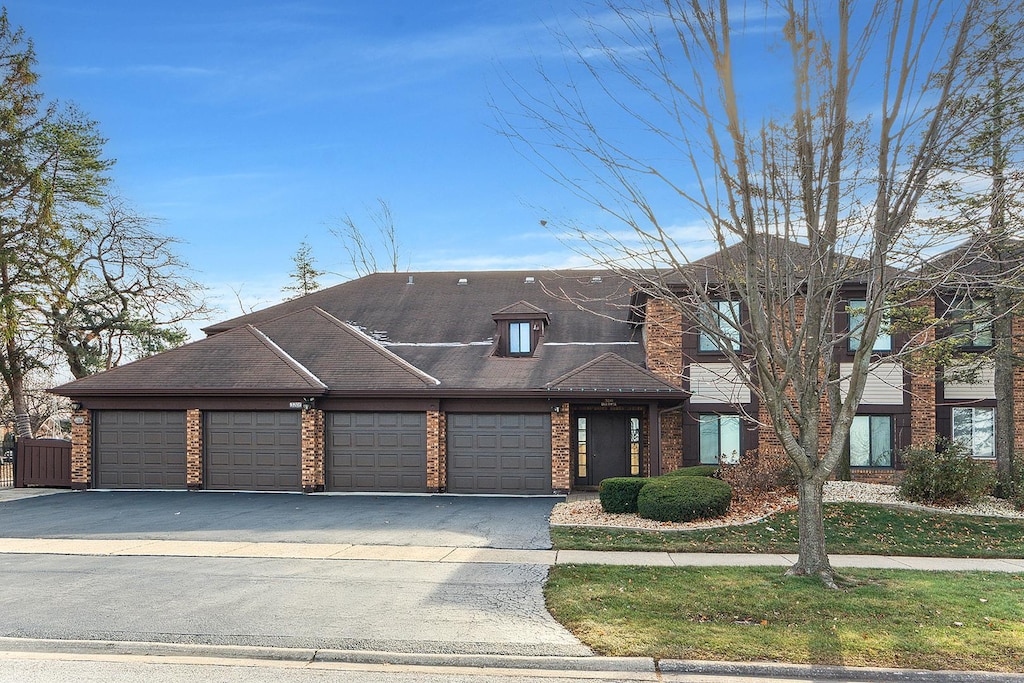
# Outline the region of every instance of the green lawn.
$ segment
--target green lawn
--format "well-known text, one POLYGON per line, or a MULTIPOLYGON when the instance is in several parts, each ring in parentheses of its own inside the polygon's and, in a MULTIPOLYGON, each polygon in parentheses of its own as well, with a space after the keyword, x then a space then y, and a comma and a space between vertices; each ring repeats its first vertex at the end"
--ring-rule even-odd
MULTIPOLYGON (((1024 558, 1024 520, 933 513, 869 504, 841 503, 825 505, 827 547, 829 553, 953 557, 1024 558)), ((551 527, 551 537, 555 549, 632 550, 683 552, 795 553, 797 549, 797 518, 795 512, 783 512, 757 524, 690 531, 645 531, 584 527, 551 527)))
POLYGON ((904 571, 848 570, 842 574, 856 584, 838 591, 825 589, 818 579, 784 577, 780 568, 682 568, 560 565, 552 568, 546 591, 548 608, 555 617, 595 651, 607 655, 738 661, 773 661, 838 665, 1024 672, 1024 575, 985 573, 945 573, 904 571))

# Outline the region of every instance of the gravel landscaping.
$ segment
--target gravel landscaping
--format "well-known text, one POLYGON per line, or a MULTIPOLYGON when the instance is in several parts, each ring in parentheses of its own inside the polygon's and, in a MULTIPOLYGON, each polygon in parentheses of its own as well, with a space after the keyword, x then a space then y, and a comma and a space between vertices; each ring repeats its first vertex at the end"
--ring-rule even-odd
MULTIPOLYGON (((797 506, 795 497, 789 496, 736 510, 731 510, 725 517, 684 523, 662 522, 641 518, 635 514, 606 514, 597 499, 558 503, 552 511, 549 523, 558 526, 590 526, 661 530, 672 529, 693 529, 712 528, 752 523, 783 510, 793 509, 797 506)), ((956 514, 1014 518, 1024 518, 1024 511, 1016 510, 1008 501, 987 497, 978 504, 970 506, 936 507, 910 503, 899 498, 896 486, 831 480, 824 485, 824 502, 855 502, 899 506, 914 509, 956 514)))

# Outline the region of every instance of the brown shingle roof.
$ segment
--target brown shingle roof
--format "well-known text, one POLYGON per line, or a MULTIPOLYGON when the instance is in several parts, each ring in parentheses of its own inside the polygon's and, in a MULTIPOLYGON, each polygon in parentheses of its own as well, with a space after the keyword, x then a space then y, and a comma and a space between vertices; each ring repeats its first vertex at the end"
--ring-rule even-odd
POLYGON ((492 313, 492 317, 523 316, 541 317, 548 318, 548 313, 537 306, 525 301, 521 300, 492 313))
POLYGON ((608 352, 557 378, 546 385, 549 390, 572 391, 676 392, 681 393, 682 389, 667 382, 640 366, 625 359, 614 353, 608 352))
POLYGON ((145 393, 155 395, 207 394, 252 394, 265 395, 300 394, 319 395, 327 388, 316 376, 253 326, 245 325, 220 335, 208 338, 153 356, 57 387, 52 392, 66 396, 115 395, 125 393, 145 393))
POLYGON ((492 313, 522 301, 549 313, 552 323, 546 334, 546 341, 557 342, 587 341, 598 342, 625 341, 631 339, 632 329, 626 322, 629 303, 629 282, 606 271, 568 271, 561 273, 542 271, 490 271, 465 273, 449 272, 377 273, 205 328, 206 333, 217 333, 249 322, 260 328, 260 323, 315 305, 339 320, 355 325, 377 340, 407 343, 470 343, 492 339, 496 331, 492 313), (461 277, 468 278, 468 284, 458 285, 461 277), (527 275, 534 277, 535 282, 526 282, 527 275))
POLYGON ((309 307, 260 324, 259 329, 270 337, 291 356, 308 368, 333 390, 422 388, 439 384, 437 380, 388 350, 366 335, 316 307, 309 307))

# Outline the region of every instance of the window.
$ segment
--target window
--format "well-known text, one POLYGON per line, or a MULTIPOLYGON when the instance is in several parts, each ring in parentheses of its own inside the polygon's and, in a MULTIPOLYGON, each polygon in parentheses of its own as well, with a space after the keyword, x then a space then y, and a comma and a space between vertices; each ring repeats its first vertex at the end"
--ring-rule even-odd
POLYGON ((893 440, 892 415, 879 415, 861 416, 854 416, 850 432, 850 464, 854 467, 892 467, 893 440))
POLYGON ((737 326, 740 319, 740 304, 736 301, 716 301, 711 304, 713 310, 705 312, 703 323, 704 327, 719 329, 719 335, 713 335, 704 330, 699 334, 698 350, 702 352, 710 352, 721 351, 719 343, 727 339, 732 340, 731 345, 732 350, 736 351, 740 349, 740 334, 737 326))
POLYGON ((587 418, 580 416, 577 420, 577 443, 578 447, 577 458, 577 477, 583 479, 587 477, 587 459, 588 453, 587 442, 587 418))
POLYGON ((993 338, 990 308, 990 302, 986 300, 973 300, 961 298, 953 302, 949 310, 948 316, 953 322, 951 334, 961 340, 960 345, 964 347, 987 348, 993 346, 993 338))
POLYGON ((532 352, 531 325, 529 322, 511 322, 509 325, 509 355, 528 355, 532 352))
POLYGON ((630 476, 640 476, 640 449, 641 437, 640 418, 636 417, 631 417, 629 422, 630 424, 630 476))
MULTIPOLYGON (((866 300, 850 300, 848 306, 848 316, 849 330, 851 334, 848 345, 849 351, 854 352, 860 348, 861 329, 865 321, 867 304, 866 300)), ((873 347, 873 351, 892 351, 892 339, 886 328, 888 323, 884 320, 880 328, 873 347)))
POLYGON ((740 416, 730 415, 703 414, 698 416, 699 428, 699 455, 701 464, 734 464, 739 462, 740 452, 740 416))
POLYGON ((952 439, 961 442, 967 447, 974 458, 991 459, 995 457, 994 450, 994 408, 981 408, 953 407, 952 412, 952 439))

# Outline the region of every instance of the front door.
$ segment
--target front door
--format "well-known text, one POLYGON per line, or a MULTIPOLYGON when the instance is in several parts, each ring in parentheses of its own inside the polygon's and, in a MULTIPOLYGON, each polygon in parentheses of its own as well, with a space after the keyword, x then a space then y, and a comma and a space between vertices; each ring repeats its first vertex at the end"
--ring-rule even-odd
POLYGON ((575 486, 596 486, 605 478, 640 475, 640 415, 622 412, 578 413, 574 418, 575 426, 574 444, 575 448, 575 486))

